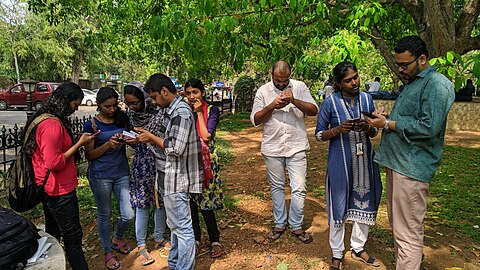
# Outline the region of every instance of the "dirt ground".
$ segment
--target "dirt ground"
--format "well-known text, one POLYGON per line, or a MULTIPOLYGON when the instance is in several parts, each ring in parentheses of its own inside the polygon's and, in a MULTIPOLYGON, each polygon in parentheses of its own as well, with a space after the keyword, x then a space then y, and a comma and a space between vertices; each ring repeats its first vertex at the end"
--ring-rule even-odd
MULTIPOLYGON (((272 226, 273 214, 268 182, 263 160, 259 150, 262 132, 261 128, 251 128, 222 137, 231 143, 235 159, 221 170, 227 193, 238 203, 235 211, 223 211, 219 216, 218 221, 221 233, 221 240, 227 252, 220 259, 211 259, 207 248, 202 249, 201 254, 197 257, 195 269, 286 269, 284 264, 288 265, 288 269, 327 269, 331 258, 331 253, 328 242, 328 231, 326 206, 323 194, 312 191, 324 184, 328 143, 317 142, 313 136, 315 123, 312 117, 306 120, 311 148, 308 154, 308 174, 307 179, 308 191, 305 209, 304 228, 313 235, 314 241, 306 246, 287 233, 274 243, 266 242, 265 237, 272 226)), ((480 260, 470 251, 474 245, 472 239, 458 238, 455 233, 439 224, 438 226, 425 228, 424 259, 423 267, 428 270, 452 268, 457 269, 480 269, 480 260)), ((383 202, 379 211, 375 233, 371 233, 365 248, 373 256, 381 260, 382 264, 379 268, 366 266, 350 258, 349 241, 345 241, 347 251, 344 258, 344 269, 394 269, 394 259, 391 232, 387 219, 386 207, 383 202)), ((160 256, 159 251, 152 251, 151 255, 157 260, 150 266, 143 267, 135 260, 137 252, 133 251, 128 255, 118 255, 122 265, 121 269, 166 269, 166 258, 160 256)), ((480 132, 448 132, 445 143, 472 147, 480 147, 480 132)), ((87 250, 87 258, 91 269, 104 269, 103 257, 100 253, 100 245, 97 237, 88 237, 87 250)), ((96 226, 93 224, 84 230, 85 235, 96 233, 96 226)), ((347 233, 344 239, 349 239, 350 226, 347 225, 347 233)), ((131 246, 135 246, 135 239, 128 239, 131 246)), ((373 143, 378 144, 379 135, 373 143)), ((207 235, 204 228, 203 236, 207 235)))

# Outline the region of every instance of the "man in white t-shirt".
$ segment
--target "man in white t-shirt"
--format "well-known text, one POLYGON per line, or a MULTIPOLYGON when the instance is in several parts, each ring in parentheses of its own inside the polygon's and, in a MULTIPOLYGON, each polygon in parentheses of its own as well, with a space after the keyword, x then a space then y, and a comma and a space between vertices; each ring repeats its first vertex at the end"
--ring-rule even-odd
POLYGON ((287 223, 287 214, 285 200, 285 169, 287 169, 290 180, 291 192, 291 199, 288 222, 292 234, 305 244, 312 242, 313 238, 302 229, 304 213, 304 205, 306 194, 306 177, 307 167, 306 152, 309 148, 304 117, 305 115, 314 116, 318 114, 318 107, 305 83, 290 79, 291 70, 289 64, 283 60, 274 64, 272 71, 272 80, 259 88, 256 94, 250 118, 255 127, 263 123, 263 135, 261 149, 266 166, 267 174, 270 182, 273 204, 274 220, 275 226, 267 237, 271 241, 275 241, 286 231, 287 223))
POLYGON ((380 91, 380 79, 379 77, 375 77, 375 80, 372 82, 366 82, 365 85, 368 92, 376 92, 380 91))

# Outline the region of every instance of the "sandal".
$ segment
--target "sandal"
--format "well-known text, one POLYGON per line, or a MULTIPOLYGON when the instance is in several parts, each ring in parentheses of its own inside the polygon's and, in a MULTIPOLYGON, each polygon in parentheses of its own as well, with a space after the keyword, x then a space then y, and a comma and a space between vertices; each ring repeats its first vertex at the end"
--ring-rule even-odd
POLYGON ((380 263, 376 258, 369 255, 368 259, 366 260, 360 256, 364 253, 365 253, 365 250, 361 250, 361 251, 357 253, 352 248, 351 253, 351 257, 356 260, 361 261, 368 265, 374 266, 375 267, 379 267, 380 265, 380 263))
POLYGON ((312 242, 313 241, 313 237, 305 231, 300 229, 301 230, 292 231, 291 234, 293 235, 299 240, 305 244, 308 244, 312 242))
POLYGON ((125 241, 119 240, 119 242, 117 243, 113 243, 112 241, 111 247, 114 251, 115 250, 120 253, 125 254, 129 254, 131 250, 127 243, 125 241))
POLYGON ((106 268, 110 270, 115 270, 120 268, 120 264, 116 259, 116 255, 110 252, 110 253, 105 254, 105 260, 104 258, 105 266, 106 268), (115 261, 112 266, 108 266, 108 262, 112 260, 113 258, 115 261))
POLYGON ((275 228, 267 235, 267 239, 271 242, 272 242, 280 238, 283 233, 284 233, 286 229, 279 228, 275 228))
POLYGON ((154 247, 155 249, 159 249, 161 251, 169 251, 171 248, 171 243, 168 241, 164 239, 160 242, 154 242, 154 247))
POLYGON ((210 254, 211 258, 217 258, 221 256, 224 252, 224 247, 218 242, 213 242, 211 245, 210 254))
POLYGON ((341 270, 342 268, 342 260, 341 258, 337 258, 333 257, 332 259, 332 263, 329 268, 329 270, 341 270), (338 261, 339 262, 339 266, 337 267, 333 266, 333 265, 335 261, 338 261))
POLYGON ((141 262, 142 266, 145 266, 151 264, 155 262, 155 259, 151 257, 147 250, 148 249, 144 247, 138 251, 137 256, 138 260, 141 262))

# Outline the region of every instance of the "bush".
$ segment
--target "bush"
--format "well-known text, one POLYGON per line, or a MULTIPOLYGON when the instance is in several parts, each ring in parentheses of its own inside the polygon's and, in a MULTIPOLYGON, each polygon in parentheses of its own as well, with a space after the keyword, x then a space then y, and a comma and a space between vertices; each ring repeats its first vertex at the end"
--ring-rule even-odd
POLYGON ((236 108, 235 108, 237 112, 250 112, 253 104, 253 94, 255 87, 255 83, 252 77, 244 75, 239 78, 235 84, 234 89, 237 96, 235 104, 236 108))

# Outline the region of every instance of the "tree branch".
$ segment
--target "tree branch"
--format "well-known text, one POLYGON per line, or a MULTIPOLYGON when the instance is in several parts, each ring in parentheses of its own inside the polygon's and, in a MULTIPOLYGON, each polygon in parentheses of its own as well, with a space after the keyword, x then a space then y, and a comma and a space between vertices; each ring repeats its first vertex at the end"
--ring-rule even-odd
POLYGON ((389 47, 381 35, 379 31, 376 27, 371 28, 371 33, 370 38, 375 47, 378 49, 385 60, 389 69, 399 78, 403 81, 402 77, 400 76, 399 71, 395 64, 395 60, 393 56, 389 47))
POLYGON ((480 14, 480 0, 468 0, 463 7, 459 17, 455 25, 456 39, 461 42, 469 39, 473 29, 475 26, 477 21, 480 14))

